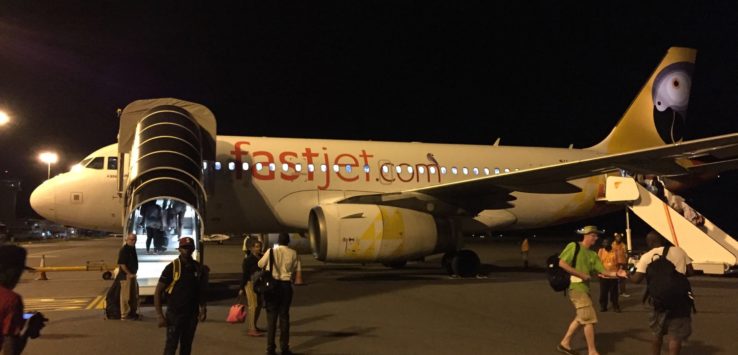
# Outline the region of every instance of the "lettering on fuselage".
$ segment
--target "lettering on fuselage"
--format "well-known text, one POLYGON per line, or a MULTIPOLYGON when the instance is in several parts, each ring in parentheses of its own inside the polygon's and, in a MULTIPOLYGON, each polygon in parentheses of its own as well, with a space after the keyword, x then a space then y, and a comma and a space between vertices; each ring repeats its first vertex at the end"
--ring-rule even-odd
POLYGON ((309 146, 298 152, 294 151, 273 152, 262 150, 251 151, 246 148, 252 144, 248 141, 239 141, 234 143, 234 147, 230 154, 237 166, 234 172, 237 179, 242 179, 245 173, 250 173, 253 179, 265 181, 274 180, 294 181, 302 176, 308 181, 315 181, 318 189, 325 190, 329 188, 333 178, 348 183, 361 181, 368 182, 375 180, 382 183, 392 183, 396 181, 407 183, 423 181, 429 183, 434 182, 441 183, 442 178, 438 164, 419 163, 413 164, 401 162, 396 164, 383 159, 378 167, 374 165, 380 163, 375 157, 364 149, 354 153, 343 152, 336 154, 330 154, 326 146, 317 151, 309 146), (240 166, 246 161, 250 161, 251 166, 245 172, 240 166), (300 163, 301 171, 296 171, 297 159, 302 159, 304 164, 300 163), (263 166, 260 170, 254 167, 259 163, 263 166), (281 168, 286 164, 287 170, 281 168), (431 167, 435 173, 431 175, 431 167), (312 170, 307 166, 313 166, 312 170), (276 167, 271 170, 270 166, 276 167), (338 169, 333 168, 338 165, 338 169))

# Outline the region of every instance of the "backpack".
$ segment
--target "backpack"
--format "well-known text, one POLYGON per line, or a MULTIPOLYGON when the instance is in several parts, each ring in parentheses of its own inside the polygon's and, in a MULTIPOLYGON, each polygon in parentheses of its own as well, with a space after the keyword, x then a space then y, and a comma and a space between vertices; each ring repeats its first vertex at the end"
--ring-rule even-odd
POLYGON ((105 319, 111 319, 118 320, 121 318, 120 299, 120 281, 116 279, 106 293, 104 309, 105 319))
POLYGON ((647 287, 644 295, 643 302, 648 301, 654 308, 657 312, 676 311, 684 311, 690 309, 696 312, 692 295, 691 285, 685 275, 677 271, 674 264, 666 258, 670 246, 665 246, 662 254, 656 259, 651 261, 646 270, 647 287))
MULTIPOLYGON (((173 266, 173 278, 169 285, 166 287, 162 293, 162 301, 167 302, 168 298, 171 295, 176 284, 180 278, 181 272, 181 261, 178 257, 171 262, 173 266)), ((196 282, 201 283, 204 277, 208 277, 204 273, 208 271, 207 266, 203 266, 196 261, 193 260, 196 270, 197 275, 196 278, 196 282)))
MULTIPOLYGON (((548 257, 546 269, 546 274, 550 285, 553 290, 557 292, 565 291, 570 285, 570 274, 565 270, 559 266, 559 252, 548 257)), ((575 251, 573 259, 572 267, 576 267, 576 262, 580 247, 579 243, 575 243, 575 251)))

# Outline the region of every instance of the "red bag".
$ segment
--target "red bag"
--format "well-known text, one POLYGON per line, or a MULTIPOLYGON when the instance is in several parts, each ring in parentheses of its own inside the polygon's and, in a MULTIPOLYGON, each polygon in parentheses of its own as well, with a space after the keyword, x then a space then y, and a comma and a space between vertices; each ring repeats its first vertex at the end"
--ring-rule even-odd
POLYGON ((226 319, 227 322, 233 324, 242 323, 245 321, 247 314, 245 306, 242 304, 233 304, 230 308, 228 315, 226 319))

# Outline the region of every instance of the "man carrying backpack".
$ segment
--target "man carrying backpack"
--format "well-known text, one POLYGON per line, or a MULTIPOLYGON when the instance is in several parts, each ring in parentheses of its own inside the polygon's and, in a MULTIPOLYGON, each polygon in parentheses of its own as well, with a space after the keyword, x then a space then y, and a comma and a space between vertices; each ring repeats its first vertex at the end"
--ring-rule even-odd
POLYGON ((567 354, 579 354, 571 348, 571 338, 581 325, 583 327, 589 355, 597 355, 594 326, 597 321, 597 316, 589 292, 589 282, 592 274, 596 274, 611 277, 627 277, 627 273, 623 270, 613 271, 606 271, 596 252, 589 249, 597 242, 598 235, 604 233, 595 226, 590 225, 577 230, 577 233, 582 235, 582 241, 578 243, 574 242, 568 244, 559 256, 559 266, 571 275, 571 281, 568 291, 569 298, 576 310, 576 315, 573 321, 569 324, 565 336, 557 346, 558 351, 567 354))
POLYGON ((179 345, 181 355, 189 355, 197 326, 198 321, 206 321, 206 291, 208 279, 208 268, 194 260, 192 256, 195 249, 194 240, 189 237, 184 237, 179 240, 179 257, 165 267, 157 284, 154 296, 155 309, 158 316, 158 327, 167 327, 164 355, 174 355, 179 345), (166 315, 162 311, 162 296, 165 292, 167 297, 167 306, 166 315))
POLYGON ((644 300, 648 299, 653 308, 649 322, 650 327, 654 334, 652 346, 652 354, 660 354, 664 335, 669 335, 668 346, 669 354, 675 355, 680 353, 682 342, 688 338, 691 333, 691 314, 694 305, 691 296, 691 288, 686 277, 693 273, 691 261, 684 250, 677 246, 665 245, 665 239, 654 230, 645 237, 650 250, 642 255, 636 266, 636 272, 631 277, 632 282, 639 283, 646 277, 648 283, 646 296, 644 300))

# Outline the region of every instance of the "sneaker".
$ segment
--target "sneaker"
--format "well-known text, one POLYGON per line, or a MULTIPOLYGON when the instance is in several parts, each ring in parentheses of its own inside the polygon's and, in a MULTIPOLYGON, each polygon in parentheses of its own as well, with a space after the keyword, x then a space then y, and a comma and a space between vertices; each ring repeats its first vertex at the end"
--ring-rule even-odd
POLYGON ((626 293, 620 293, 620 296, 623 297, 627 298, 631 296, 630 294, 626 293))
POLYGON ((257 331, 253 330, 249 330, 247 333, 248 336, 253 337, 260 337, 264 336, 264 333, 262 332, 257 331))

